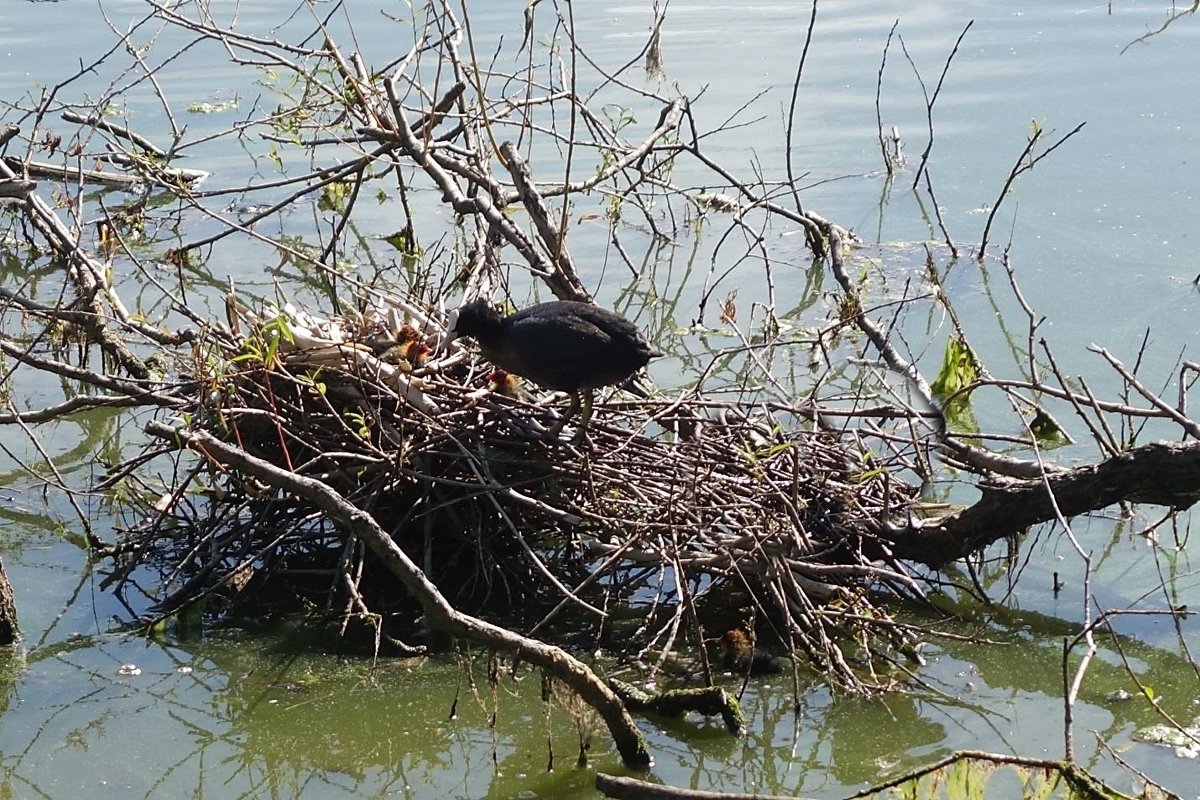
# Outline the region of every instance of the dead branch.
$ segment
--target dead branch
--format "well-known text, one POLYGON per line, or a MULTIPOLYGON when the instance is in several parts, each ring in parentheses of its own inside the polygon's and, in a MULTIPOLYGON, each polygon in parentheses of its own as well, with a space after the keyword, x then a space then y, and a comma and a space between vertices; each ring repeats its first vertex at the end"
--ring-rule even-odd
POLYGON ((127 189, 139 187, 146 183, 148 175, 155 175, 160 183, 171 185, 185 184, 205 180, 210 174, 202 171, 159 167, 144 159, 138 159, 114 152, 104 159, 121 166, 142 168, 143 172, 138 175, 94 169, 89 169, 37 161, 23 161, 9 156, 3 159, 8 168, 15 173, 21 172, 32 177, 46 178, 70 182, 87 183, 127 189))
POLYGON ((6 178, 0 181, 0 197, 14 199, 26 199, 37 187, 37 183, 33 181, 6 178))
POLYGON ((919 185, 920 179, 925 171, 934 141, 933 108, 942 89, 950 67, 966 35, 975 22, 971 19, 960 33, 947 58, 931 97, 904 44, 903 36, 899 38, 906 58, 913 68, 926 101, 926 115, 928 139, 924 150, 919 161, 912 185, 914 191, 919 185))
POLYGON ((167 157, 166 151, 156 145, 147 138, 125 127, 108 120, 100 112, 93 112, 87 115, 68 109, 62 112, 61 117, 67 121, 104 131, 132 142, 147 154, 162 159, 167 157))
POLYGON ((1106 508, 1121 502, 1149 503, 1182 512, 1200 500, 1200 442, 1176 443, 1159 442, 1140 447, 1101 462, 1048 475, 1045 484, 1039 479, 984 483, 980 500, 965 509, 931 521, 915 522, 900 535, 889 536, 896 556, 937 567, 977 551, 994 542, 1023 532, 1034 524, 1056 519, 1055 502, 1063 516, 1071 517, 1106 508))
POLYGON ((1037 143, 1046 131, 1037 125, 1033 134, 1029 137, 1025 146, 1006 178, 996 200, 991 206, 979 246, 976 251, 976 257, 982 259, 986 251, 991 227, 1000 206, 1009 193, 1014 182, 1022 173, 1032 170, 1036 164, 1082 130, 1087 122, 1081 122, 1036 156, 1031 156, 1037 143))

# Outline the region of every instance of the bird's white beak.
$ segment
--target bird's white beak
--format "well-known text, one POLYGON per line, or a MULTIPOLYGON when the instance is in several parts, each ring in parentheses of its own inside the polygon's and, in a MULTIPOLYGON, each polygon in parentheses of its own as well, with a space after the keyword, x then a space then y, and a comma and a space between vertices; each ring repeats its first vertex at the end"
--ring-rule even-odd
POLYGON ((450 348, 451 345, 461 337, 456 330, 460 311, 456 308, 447 312, 447 322, 444 331, 439 335, 435 349, 438 351, 444 351, 450 348))
POLYGON ((457 326, 459 317, 459 309, 455 308, 448 312, 446 330, 446 341, 450 342, 459 338, 459 334, 457 330, 457 326))

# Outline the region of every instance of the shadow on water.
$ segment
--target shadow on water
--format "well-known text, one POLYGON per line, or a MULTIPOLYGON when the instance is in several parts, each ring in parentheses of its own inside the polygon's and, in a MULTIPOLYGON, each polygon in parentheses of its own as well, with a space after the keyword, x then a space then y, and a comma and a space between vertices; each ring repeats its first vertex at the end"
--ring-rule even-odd
MULTIPOLYGON (((573 767, 577 747, 571 723, 562 712, 545 713, 535 678, 516 685, 505 681, 493 692, 484 681, 472 691, 459 665, 444 661, 397 662, 342 659, 315 654, 307 637, 282 628, 267 638, 234 630, 217 631, 201 643, 157 643, 126 634, 77 636, 6 663, 8 711, 0 742, 2 780, 13 796, 232 797, 327 797, 331 796, 504 797, 540 783, 547 792, 577 791, 591 778, 573 767), (554 743, 559 769, 547 773, 547 741, 554 743)), ((612 769, 620 762, 602 751, 598 760, 612 769)))

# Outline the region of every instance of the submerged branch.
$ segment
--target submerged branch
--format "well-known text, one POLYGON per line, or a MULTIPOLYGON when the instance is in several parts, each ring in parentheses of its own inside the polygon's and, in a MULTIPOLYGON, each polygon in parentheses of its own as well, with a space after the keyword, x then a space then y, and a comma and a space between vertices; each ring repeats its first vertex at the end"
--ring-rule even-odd
POLYGON ((779 796, 758 793, 746 794, 697 790, 668 786, 628 777, 598 773, 595 780, 596 789, 605 796, 617 800, 805 800, 801 797, 796 795, 779 796))

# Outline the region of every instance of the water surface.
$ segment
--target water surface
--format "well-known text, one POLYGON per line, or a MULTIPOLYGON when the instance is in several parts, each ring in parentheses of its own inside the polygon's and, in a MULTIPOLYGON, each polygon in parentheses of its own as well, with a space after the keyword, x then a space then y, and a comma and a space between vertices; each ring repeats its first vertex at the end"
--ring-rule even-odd
MULTIPOLYGON (((1181 354, 1192 359, 1200 325, 1197 257, 1200 29, 1190 14, 1148 39, 1167 19, 1166 3, 919 3, 822 4, 798 96, 792 157, 806 206, 858 232, 883 295, 920 276, 927 242, 946 273, 945 285, 975 344, 996 372, 1014 372, 1010 325, 1023 338, 997 257, 1006 244, 1026 297, 1048 319, 1042 330, 1068 374, 1086 374, 1098 391, 1118 385, 1085 347, 1099 341, 1131 364, 1149 330, 1142 371, 1171 397, 1172 364, 1181 354), (875 84, 885 41, 897 18, 897 30, 929 92, 961 32, 972 19, 933 111, 935 139, 928 170, 945 225, 964 254, 954 263, 929 217, 930 198, 907 189, 927 136, 924 94, 896 39, 888 56, 880 108, 884 126, 902 135, 910 166, 888 187, 875 134, 875 84), (1016 183, 995 223, 989 260, 979 264, 968 255, 1035 123, 1061 136, 1083 121, 1084 130, 1016 183)), ((0 548, 16 590, 25 640, 19 655, 8 659, 0 736, 0 773, 6 793, 19 797, 478 797, 591 796, 592 771, 622 769, 604 734, 596 736, 589 769, 576 769, 573 725, 560 709, 546 715, 536 677, 470 691, 461 664, 378 662, 291 646, 294 630, 265 638, 236 629, 148 640, 129 630, 131 611, 98 587, 105 565, 89 561, 73 510, 3 456, 0 548)), ((877 702, 833 697, 821 686, 805 689, 796 716, 788 680, 756 682, 745 696, 752 732, 732 739, 715 722, 646 720, 657 780, 694 788, 835 797, 962 747, 1054 757, 1062 754, 1060 646, 1082 615, 1082 563, 1057 532, 1042 531, 1023 543, 1016 594, 989 633, 1005 647, 933 644, 920 677, 941 691, 877 702), (1062 595, 1050 591, 1054 571, 1067 583, 1062 595)), ((666 77, 691 96, 706 88, 694 111, 702 125, 717 126, 759 91, 766 93, 737 118, 758 123, 713 137, 708 152, 741 174, 783 175, 783 126, 810 10, 801 4, 725 2, 670 4, 662 41, 666 77)), ((114 35, 148 13, 141 2, 10 2, 0 23, 0 100, 21 103, 71 76, 114 43, 114 35)), ((1200 602, 1187 551, 1149 545, 1138 533, 1145 518, 1117 526, 1112 516, 1076 521, 1074 529, 1098 559, 1092 589, 1103 607, 1155 608, 1200 602), (1145 595, 1166 574, 1171 596, 1145 595)), ((1147 703, 1106 701, 1114 689, 1136 690, 1108 648, 1093 666, 1075 716, 1079 758, 1130 791, 1129 778, 1098 756, 1093 731, 1135 765, 1191 798, 1195 767, 1163 749, 1130 743, 1132 731, 1157 719, 1147 703)), ((174 110, 194 135, 226 126, 251 104, 276 102, 251 76, 200 48, 164 71, 174 110), (204 117, 182 111, 190 102, 217 102, 238 96, 243 109, 204 117)), ((1195 628, 1154 618, 1122 621, 1136 669, 1181 720, 1193 715, 1195 628)), ((717 330, 703 336, 684 327, 703 289, 686 265, 690 244, 661 256, 659 293, 679 299, 658 382, 685 385, 696 373, 686 355, 734 341, 717 330)), ((620 65, 639 51, 651 18, 647 3, 580 4, 574 9, 582 43, 605 65, 620 65)), ((808 256, 794 230, 764 232, 777 264, 776 305, 827 313, 806 279, 808 256)), ((96 443, 118 437, 105 417, 40 429, 66 474, 85 485, 96 443)), ((214 247, 208 263, 218 278, 270 289, 278 254, 243 241, 214 247)), ((622 289, 605 226, 582 224, 571 234, 575 257, 603 300, 622 289)), ((520 10, 474 4, 473 23, 480 51, 513 54, 520 36, 520 10)), ((396 58, 403 28, 364 6, 353 11, 358 45, 372 64, 396 58)), ((214 143, 191 149, 187 166, 213 171, 210 187, 236 185, 247 177, 247 153, 214 143)), ((946 322, 933 312, 904 322, 922 367, 935 371, 946 322)), ((161 103, 142 85, 127 95, 129 121, 155 139, 170 130, 161 103)), ((742 309, 767 296, 762 266, 751 262, 733 269, 715 296, 736 288, 742 309)), ((279 0, 237 5, 246 29, 272 31, 294 8, 279 0)), ((395 209, 364 206, 357 223, 376 235, 395 229, 395 209)), ((726 266, 738 251, 716 249, 720 222, 705 231, 695 251, 726 266)), ((105 67, 65 88, 81 99, 115 79, 105 67)), ((20 459, 37 460, 18 431, 3 428, 0 439, 20 459)), ((113 533, 94 498, 85 500, 102 539, 113 533)), ((201 236, 211 223, 188 218, 177 236, 201 236)), ((1012 576, 996 569, 988 586, 1000 598, 1012 576)), ((170 31, 154 45, 161 54, 189 37, 170 31)), ((677 182, 701 186, 712 177, 680 171, 677 182)), ((1062 457, 1095 458, 1085 445, 1062 457)), ((36 405, 41 388, 23 386, 36 405)))

